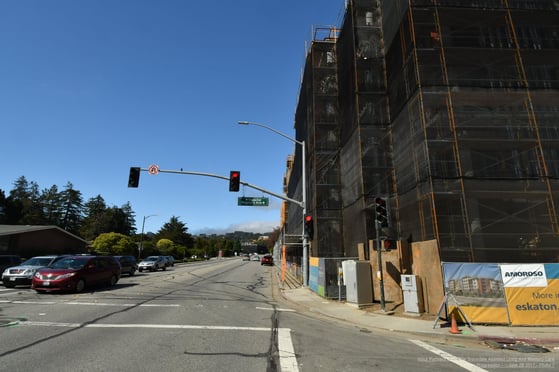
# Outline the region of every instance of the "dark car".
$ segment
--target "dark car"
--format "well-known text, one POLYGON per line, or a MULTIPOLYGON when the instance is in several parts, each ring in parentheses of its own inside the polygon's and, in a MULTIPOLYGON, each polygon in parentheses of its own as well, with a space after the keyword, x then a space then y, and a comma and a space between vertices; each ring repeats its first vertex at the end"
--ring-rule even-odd
POLYGON ((268 265, 272 266, 273 264, 273 257, 271 254, 267 254, 263 256, 262 257, 260 261, 262 266, 263 265, 268 265))
POLYGON ((19 256, 15 255, 0 255, 0 272, 4 272, 6 268, 19 265, 21 263, 21 259, 19 256))
POLYGON ((166 260, 166 266, 169 267, 173 267, 174 265, 174 257, 172 256, 164 256, 166 260))
POLYGON ((38 292, 45 292, 68 291, 81 292, 87 287, 92 287, 97 285, 106 284, 113 286, 118 282, 121 274, 120 264, 114 257, 110 256, 68 256, 54 263, 50 267, 39 269, 34 275, 31 288, 38 292))
POLYGON ((135 257, 133 256, 114 256, 119 262, 121 266, 121 274, 129 274, 129 276, 133 276, 137 270, 138 269, 138 265, 135 257))
POLYGON ((18 285, 31 285, 33 277, 36 271, 42 268, 47 267, 66 256, 48 255, 50 256, 37 256, 29 259, 19 265, 8 267, 2 274, 2 281, 5 287, 12 288, 18 285))

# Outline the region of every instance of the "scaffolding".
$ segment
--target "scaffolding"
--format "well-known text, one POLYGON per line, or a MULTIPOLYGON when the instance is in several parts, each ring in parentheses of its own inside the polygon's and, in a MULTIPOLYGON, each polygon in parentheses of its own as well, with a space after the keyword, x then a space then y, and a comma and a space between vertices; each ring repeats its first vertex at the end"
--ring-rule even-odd
MULTIPOLYGON (((349 0, 341 29, 323 33, 329 36, 313 40, 308 52, 295 118, 296 137, 307 141, 309 212, 315 214, 316 238, 310 250, 313 257, 356 257, 358 244, 376 239, 373 199, 380 196, 387 200, 391 228, 382 231, 383 235, 410 242, 436 240, 441 260, 471 262, 556 262, 559 256, 559 219, 556 209, 559 191, 559 2, 550 0, 349 0)), ((300 193, 300 180, 293 178, 287 188, 289 194, 300 193)), ((300 221, 301 216, 291 207, 287 219, 300 221)), ((300 156, 295 153, 295 167, 300 167, 300 156)), ((294 169, 293 175, 302 174, 294 169)))
POLYGON ((446 261, 486 262, 513 261, 557 261, 558 225, 555 204, 559 140, 557 126, 559 77, 557 64, 559 15, 556 2, 538 1, 504 1, 411 1, 386 56, 392 119, 393 155, 397 193, 400 233, 412 240, 437 239, 441 258, 446 261))

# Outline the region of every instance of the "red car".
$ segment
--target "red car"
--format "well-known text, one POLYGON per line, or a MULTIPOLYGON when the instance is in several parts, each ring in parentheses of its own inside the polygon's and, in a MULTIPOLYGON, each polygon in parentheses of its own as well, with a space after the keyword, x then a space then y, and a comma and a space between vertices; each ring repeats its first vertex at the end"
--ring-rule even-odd
POLYGON ((68 256, 56 262, 49 267, 38 270, 35 274, 32 280, 32 289, 38 292, 68 291, 81 292, 84 288, 102 284, 115 285, 119 280, 121 273, 121 268, 119 263, 114 257, 108 256, 68 256))
POLYGON ((261 265, 268 265, 272 266, 273 264, 273 256, 269 254, 265 254, 267 255, 262 256, 261 261, 260 259, 261 265))

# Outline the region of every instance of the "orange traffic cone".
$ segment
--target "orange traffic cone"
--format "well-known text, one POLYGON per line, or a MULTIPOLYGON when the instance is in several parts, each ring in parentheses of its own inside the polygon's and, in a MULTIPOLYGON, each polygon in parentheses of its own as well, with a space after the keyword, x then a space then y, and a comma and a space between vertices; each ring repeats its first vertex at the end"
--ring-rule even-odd
POLYGON ((461 334, 462 331, 458 329, 458 328, 454 313, 452 313, 451 316, 451 328, 449 332, 453 334, 461 334))

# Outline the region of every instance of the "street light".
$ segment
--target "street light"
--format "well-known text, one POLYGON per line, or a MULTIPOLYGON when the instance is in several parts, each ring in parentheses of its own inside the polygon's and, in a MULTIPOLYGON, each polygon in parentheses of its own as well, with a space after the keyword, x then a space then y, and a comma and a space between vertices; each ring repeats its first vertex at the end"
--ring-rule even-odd
POLYGON ((152 214, 152 215, 145 216, 144 215, 142 224, 141 235, 140 244, 138 248, 139 253, 138 254, 138 259, 141 259, 141 254, 143 247, 144 228, 146 219, 151 218, 149 217, 157 216, 156 214, 152 214))
POLYGON ((304 226, 305 226, 305 218, 307 211, 307 206, 306 202, 307 198, 306 181, 306 155, 305 142, 304 140, 300 141, 274 129, 266 125, 260 123, 245 121, 238 121, 238 124, 243 125, 255 125, 269 130, 287 139, 296 144, 300 145, 302 149, 302 217, 302 229, 303 251, 303 285, 304 287, 308 286, 308 241, 304 226))

